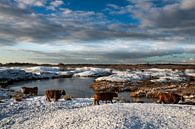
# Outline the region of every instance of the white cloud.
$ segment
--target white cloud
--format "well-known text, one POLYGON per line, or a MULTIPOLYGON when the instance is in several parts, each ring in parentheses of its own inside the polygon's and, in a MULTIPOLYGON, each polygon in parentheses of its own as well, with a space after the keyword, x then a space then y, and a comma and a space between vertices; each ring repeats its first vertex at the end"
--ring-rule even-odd
POLYGON ((63 14, 65 14, 66 15, 71 13, 72 11, 69 9, 63 9, 63 14))
POLYGON ((57 7, 58 7, 64 3, 62 0, 55 0, 49 4, 52 6, 57 7))
POLYGON ((48 0, 18 0, 17 3, 18 3, 18 7, 19 7, 23 9, 24 9, 29 6, 38 6, 39 7, 44 6, 47 1, 48 0))
POLYGON ((195 8, 195 0, 182 0, 181 3, 181 8, 184 9, 190 9, 195 8))
POLYGON ((117 5, 113 4, 108 4, 107 6, 112 8, 115 9, 120 9, 121 7, 117 5))

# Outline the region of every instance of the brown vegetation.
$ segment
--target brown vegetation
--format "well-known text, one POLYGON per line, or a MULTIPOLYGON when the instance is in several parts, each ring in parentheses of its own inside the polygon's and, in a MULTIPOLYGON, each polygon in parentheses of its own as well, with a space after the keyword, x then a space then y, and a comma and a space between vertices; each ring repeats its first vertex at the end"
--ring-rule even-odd
POLYGON ((147 94, 143 91, 139 90, 140 91, 134 91, 130 93, 130 96, 133 97, 145 97, 146 95, 147 94))
POLYGON ((102 81, 97 81, 90 85, 90 87, 94 90, 98 92, 102 91, 107 92, 121 92, 126 90, 130 90, 128 88, 130 84, 131 86, 130 82, 116 82, 102 81))

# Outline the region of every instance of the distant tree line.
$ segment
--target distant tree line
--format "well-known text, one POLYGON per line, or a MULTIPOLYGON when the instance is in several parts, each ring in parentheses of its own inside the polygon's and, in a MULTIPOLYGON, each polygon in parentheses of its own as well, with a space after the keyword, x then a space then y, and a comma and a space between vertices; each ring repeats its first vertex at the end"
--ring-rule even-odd
POLYGON ((61 67, 59 68, 63 70, 66 69, 68 67, 74 68, 77 67, 92 67, 107 68, 111 68, 123 70, 128 69, 139 69, 156 68, 162 68, 179 69, 187 69, 185 68, 191 69, 195 69, 195 64, 148 64, 150 63, 144 64, 66 64, 62 63, 54 64, 44 64, 28 63, 21 63, 15 62, 13 63, 6 63, 4 64, 0 63, 0 66, 14 67, 15 66, 30 66, 28 67, 37 66, 56 66, 61 67))

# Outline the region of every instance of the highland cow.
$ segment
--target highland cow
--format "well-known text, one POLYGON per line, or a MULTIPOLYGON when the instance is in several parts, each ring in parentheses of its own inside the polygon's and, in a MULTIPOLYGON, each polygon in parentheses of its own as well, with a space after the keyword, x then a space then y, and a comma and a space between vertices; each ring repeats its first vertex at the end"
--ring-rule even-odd
POLYGON ((180 100, 183 101, 184 101, 184 100, 183 96, 177 95, 179 94, 171 93, 159 93, 159 101, 160 103, 171 104, 177 104, 180 100))
POLYGON ((25 94, 26 95, 30 94, 31 95, 37 95, 38 93, 38 87, 31 87, 33 88, 29 87, 21 87, 21 93, 25 94))
POLYGON ((66 95, 66 94, 65 90, 46 90, 45 92, 46 100, 50 102, 51 102, 51 99, 54 99, 54 101, 58 101, 58 99, 60 99, 62 95, 66 95))
POLYGON ((106 104, 108 99, 112 104, 113 102, 112 101, 113 97, 118 97, 118 94, 116 93, 97 93, 93 96, 94 100, 94 105, 96 105, 96 101, 99 106, 99 101, 102 100, 102 101, 106 101, 106 104))

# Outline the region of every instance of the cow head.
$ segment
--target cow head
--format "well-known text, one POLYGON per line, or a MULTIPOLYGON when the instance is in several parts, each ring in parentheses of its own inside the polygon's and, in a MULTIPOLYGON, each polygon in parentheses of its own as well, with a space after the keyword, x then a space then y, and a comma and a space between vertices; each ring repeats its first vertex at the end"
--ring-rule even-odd
POLYGON ((35 90, 38 90, 38 87, 34 87, 35 90))
POLYGON ((66 94, 65 90, 61 90, 61 95, 66 95, 66 94))

